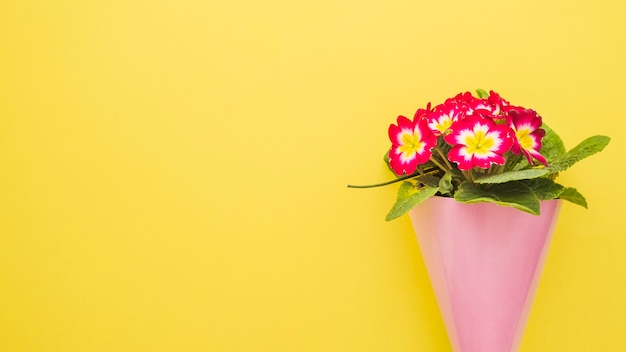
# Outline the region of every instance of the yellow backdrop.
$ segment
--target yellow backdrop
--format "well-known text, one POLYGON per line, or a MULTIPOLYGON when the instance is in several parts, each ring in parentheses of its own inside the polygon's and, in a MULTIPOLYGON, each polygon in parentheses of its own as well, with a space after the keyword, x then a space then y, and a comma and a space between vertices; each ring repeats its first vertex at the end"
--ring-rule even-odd
POLYGON ((571 147, 591 134, 605 134, 614 138, 606 150, 563 174, 560 181, 586 194, 590 210, 565 204, 522 346, 522 351, 618 351, 626 348, 626 236, 623 210, 626 97, 626 4, 620 0, 437 1, 275 0, 255 1, 169 0, 59 1, 5 0, 0 6, 0 351, 450 351, 450 347, 408 218, 386 223, 384 217, 395 197, 396 187, 367 190, 347 190, 346 183, 380 182, 391 178, 381 159, 387 145, 386 127, 400 114, 411 115, 417 108, 465 90, 494 89, 513 102, 537 109, 571 147))

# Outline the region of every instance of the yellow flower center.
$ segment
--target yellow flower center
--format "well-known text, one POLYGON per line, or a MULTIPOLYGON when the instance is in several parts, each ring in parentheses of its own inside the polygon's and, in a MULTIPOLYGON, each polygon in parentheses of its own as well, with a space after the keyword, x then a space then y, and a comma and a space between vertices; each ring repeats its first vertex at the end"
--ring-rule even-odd
POLYGON ((534 142, 532 138, 530 136, 530 130, 528 129, 524 129, 516 131, 516 136, 522 149, 527 150, 531 150, 533 146, 534 142))
POLYGON ((467 147, 467 152, 470 154, 487 155, 491 153, 491 151, 495 144, 495 141, 493 137, 486 134, 484 130, 478 130, 474 133, 466 136, 465 139, 465 144, 467 147))
POLYGON ((425 144, 421 140, 421 135, 417 129, 412 133, 404 132, 401 137, 402 145, 398 147, 398 151, 402 153, 402 157, 406 159, 412 158, 416 153, 418 154, 422 152, 424 148, 425 144))
POLYGON ((438 120, 436 125, 435 127, 439 132, 444 133, 450 128, 453 122, 453 119, 449 116, 444 116, 438 120))

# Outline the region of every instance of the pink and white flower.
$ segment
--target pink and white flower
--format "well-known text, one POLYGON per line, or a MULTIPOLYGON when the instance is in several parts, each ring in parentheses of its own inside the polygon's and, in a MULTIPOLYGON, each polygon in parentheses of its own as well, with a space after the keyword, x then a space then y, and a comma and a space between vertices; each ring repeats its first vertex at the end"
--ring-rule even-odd
POLYGON ((423 108, 418 109, 414 115, 414 121, 423 120, 428 119, 429 115, 432 113, 431 104, 429 101, 425 109, 423 108))
POLYGON ((445 103, 435 107, 434 111, 429 114, 427 118, 429 127, 436 136, 444 135, 450 132, 452 125, 464 118, 464 110, 457 103, 445 103))
POLYGON ((547 166, 547 161, 540 153, 542 145, 542 139, 545 134, 545 130, 541 129, 542 119, 534 110, 521 108, 514 108, 509 110, 506 119, 507 123, 514 133, 513 143, 511 151, 515 154, 523 153, 531 165, 534 165, 534 159, 547 166))
POLYGON ((457 163, 459 170, 469 170, 475 167, 486 169, 490 167, 492 164, 503 165, 506 161, 504 154, 510 150, 512 144, 511 129, 505 125, 498 125, 490 118, 478 114, 467 117, 456 124, 449 135, 444 136, 444 140, 452 146, 451 150, 448 154, 448 159, 453 162, 457 163))
POLYGON ((429 160, 432 154, 432 149, 436 144, 437 138, 428 127, 426 119, 420 118, 416 118, 412 121, 402 115, 397 118, 397 125, 389 125, 388 134, 392 144, 389 154, 389 164, 393 171, 399 176, 414 173, 418 165, 425 163, 429 160))
POLYGON ((470 116, 476 114, 486 115, 498 117, 502 111, 502 107, 508 105, 508 102, 499 96, 499 94, 490 90, 488 98, 478 98, 473 96, 470 92, 460 93, 454 97, 446 100, 445 104, 454 104, 459 107, 465 116, 470 116))
POLYGON ((460 93, 455 96, 451 98, 446 99, 445 104, 453 103, 463 108, 467 106, 473 101, 477 99, 473 96, 471 92, 462 92, 464 93, 460 93))
POLYGON ((469 104, 467 114, 469 116, 479 114, 487 116, 494 116, 498 114, 499 110, 494 106, 486 99, 476 98, 469 104))
POLYGON ((492 105, 494 113, 495 116, 499 115, 503 112, 506 107, 510 106, 510 103, 504 99, 497 93, 493 91, 489 91, 489 97, 487 98, 488 102, 492 105))

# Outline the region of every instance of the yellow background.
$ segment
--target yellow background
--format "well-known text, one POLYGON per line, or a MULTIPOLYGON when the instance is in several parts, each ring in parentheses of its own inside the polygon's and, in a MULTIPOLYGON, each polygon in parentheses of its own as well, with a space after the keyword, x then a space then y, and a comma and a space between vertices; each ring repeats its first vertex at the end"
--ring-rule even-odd
POLYGON ((561 176, 562 183, 578 188, 588 199, 590 210, 565 203, 523 342, 522 351, 618 351, 626 349, 626 266, 624 132, 626 128, 626 4, 622 0, 428 1, 285 0, 239 1, 160 0, 68 1, 3 0, 0 4, 0 351, 450 351, 449 345, 408 217, 387 223, 383 218, 395 199, 396 186, 370 190, 350 190, 344 186, 391 179, 381 159, 388 145, 386 130, 399 114, 411 116, 417 108, 466 90, 494 89, 514 103, 537 109, 570 147, 592 134, 607 134, 614 139, 604 152, 584 161, 561 176))

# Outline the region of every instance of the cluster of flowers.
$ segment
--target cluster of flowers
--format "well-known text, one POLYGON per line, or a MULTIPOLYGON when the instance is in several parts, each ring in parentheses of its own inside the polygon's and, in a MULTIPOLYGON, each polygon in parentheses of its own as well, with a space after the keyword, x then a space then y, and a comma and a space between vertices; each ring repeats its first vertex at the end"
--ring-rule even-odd
POLYGON ((414 174, 418 166, 429 161, 440 137, 449 145, 446 162, 456 163, 459 170, 469 170, 475 167, 488 170, 493 165, 505 165, 508 152, 517 155, 523 154, 531 165, 535 165, 535 161, 547 166, 547 162, 540 152, 545 131, 541 129, 542 119, 534 110, 512 105, 495 92, 491 91, 480 98, 476 98, 470 92, 461 93, 432 108, 430 102, 425 109, 419 109, 412 120, 403 116, 397 117, 397 125, 390 125, 388 131, 392 146, 389 153, 389 165, 398 176, 414 174))

